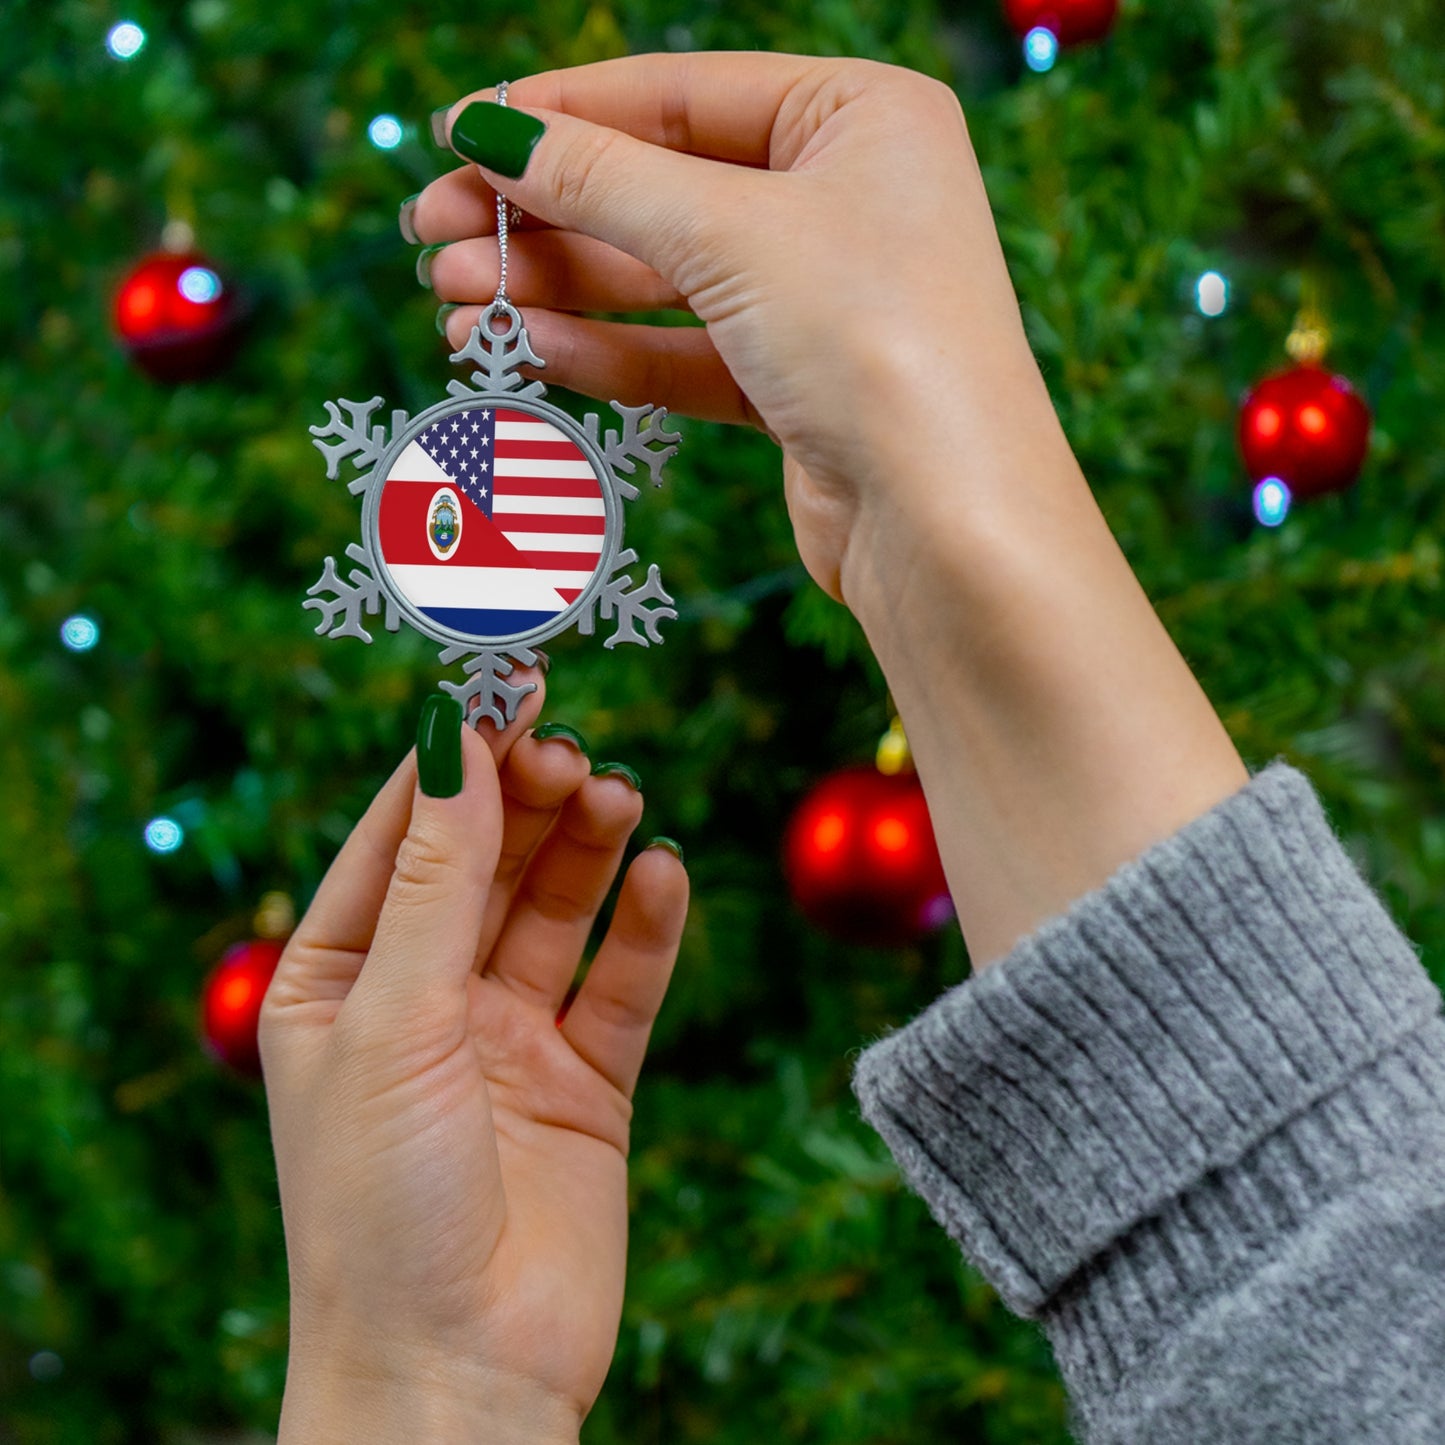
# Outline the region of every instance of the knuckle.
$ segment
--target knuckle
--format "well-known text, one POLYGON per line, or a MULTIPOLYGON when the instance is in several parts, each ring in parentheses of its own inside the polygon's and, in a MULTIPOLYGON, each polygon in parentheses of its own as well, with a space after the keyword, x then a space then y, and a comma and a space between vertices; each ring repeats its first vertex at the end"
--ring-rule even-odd
POLYGON ((560 213, 566 217, 584 214, 607 166, 618 137, 614 132, 599 128, 589 130, 571 139, 554 169, 550 190, 560 213))
POLYGON ((454 888, 461 871, 444 835, 437 829, 414 823, 398 848, 393 873, 392 887, 404 894, 426 896, 454 888))

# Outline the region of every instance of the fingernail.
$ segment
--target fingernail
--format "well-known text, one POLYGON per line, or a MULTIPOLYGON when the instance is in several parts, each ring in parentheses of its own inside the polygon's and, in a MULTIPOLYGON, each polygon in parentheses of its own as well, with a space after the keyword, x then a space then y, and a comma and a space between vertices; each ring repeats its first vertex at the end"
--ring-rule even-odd
POLYGON ((435 319, 436 332, 445 339, 447 336, 446 320, 451 313, 460 308, 460 303, 446 303, 438 308, 435 319))
POLYGON ((643 851, 655 848, 662 848, 673 853, 679 861, 685 863, 683 847, 675 840, 665 836, 657 836, 648 841, 643 851))
POLYGON ((450 243, 438 243, 424 248, 418 255, 416 267, 417 282, 431 290, 432 284, 430 272, 434 255, 450 243))
POLYGON ((575 729, 563 723, 548 723, 535 729, 532 736, 540 741, 556 738, 562 738, 574 744, 585 757, 590 757, 590 750, 584 737, 575 729))
POLYGON ((414 228, 414 216, 415 206, 420 194, 416 193, 403 201, 400 206, 398 216, 398 223, 400 231, 407 243, 411 245, 421 244, 414 228))
POLYGON ((417 762, 419 783, 423 793, 429 797, 442 798, 455 796, 463 787, 461 743, 462 708, 456 698, 440 693, 428 696, 422 708, 417 735, 417 762))
POLYGON ((450 143, 455 152, 504 176, 515 179, 523 175, 535 146, 545 132, 545 123, 512 107, 490 102, 476 101, 465 108, 452 125, 450 143))
POLYGON ((545 678, 549 673, 551 665, 551 660, 549 655, 542 649, 532 648, 536 660, 536 664, 540 669, 545 678))
POLYGON ((448 105, 440 107, 432 112, 430 118, 430 130, 434 144, 442 148, 446 148, 448 144, 446 128, 446 119, 451 107, 448 105))
POLYGON ((591 771, 593 776, 601 777, 612 776, 620 777, 630 785, 636 791, 641 792, 641 781, 637 772, 628 765, 618 762, 602 762, 594 765, 591 771))

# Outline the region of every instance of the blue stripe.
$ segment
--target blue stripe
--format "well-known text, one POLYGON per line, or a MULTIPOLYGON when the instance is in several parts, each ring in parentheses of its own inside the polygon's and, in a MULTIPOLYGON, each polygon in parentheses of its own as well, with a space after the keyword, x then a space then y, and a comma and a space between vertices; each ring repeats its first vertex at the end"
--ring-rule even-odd
POLYGON ((443 626, 478 638, 499 638, 521 634, 552 621, 563 609, 551 611, 457 608, 420 608, 423 615, 443 626))

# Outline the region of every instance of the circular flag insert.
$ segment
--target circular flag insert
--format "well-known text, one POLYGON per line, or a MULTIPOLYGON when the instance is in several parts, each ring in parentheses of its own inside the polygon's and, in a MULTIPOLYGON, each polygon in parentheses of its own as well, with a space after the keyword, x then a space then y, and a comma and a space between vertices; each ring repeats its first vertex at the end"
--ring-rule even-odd
POLYGON ((378 514, 378 559, 392 590, 425 618, 442 627, 487 642, 524 635, 550 624, 582 595, 598 570, 605 542, 606 512, 600 479, 584 452, 555 425, 521 410, 478 405, 450 413, 413 436, 397 456, 380 491, 378 514))

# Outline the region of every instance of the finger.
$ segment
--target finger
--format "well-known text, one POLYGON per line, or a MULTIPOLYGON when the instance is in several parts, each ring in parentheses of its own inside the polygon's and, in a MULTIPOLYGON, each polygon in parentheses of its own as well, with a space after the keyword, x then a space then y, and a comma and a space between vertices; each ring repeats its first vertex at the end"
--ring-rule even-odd
MULTIPOLYGON (((496 191, 489 185, 475 165, 468 163, 429 183, 414 201, 410 214, 411 224, 420 244, 431 244, 496 234, 496 191)), ((509 222, 509 233, 550 229, 549 223, 523 213, 519 222, 509 222)))
POLYGON ((409 824, 396 852, 395 865, 364 965, 338 1017, 381 1029, 404 1047, 435 1048, 464 1038, 467 1000, 466 984, 500 850, 502 805, 495 764, 487 746, 474 730, 463 725, 457 707, 444 707, 424 718, 422 748, 441 757, 459 744, 462 787, 452 796, 428 796, 419 784, 412 796, 409 824))
POLYGON ((609 930, 572 1004, 560 1021, 560 1031, 578 1054, 631 1100, 654 1024, 669 984, 681 942, 689 896, 688 876, 680 859, 663 847, 652 847, 643 852, 629 868, 609 930))
MULTIPOLYGON (((532 346, 546 361, 545 381, 603 400, 615 400, 624 405, 660 405, 677 414, 708 420, 765 427, 764 422, 719 356, 704 327, 669 327, 595 320, 531 308, 524 316, 532 346)), ((446 317, 446 337, 454 348, 463 347, 483 308, 463 306, 446 317)))
POLYGON ((642 815, 642 796, 619 776, 591 776, 564 805, 554 827, 533 858, 517 890, 510 914, 486 967, 486 975, 495 976, 522 995, 534 999, 555 1016, 573 980, 595 919, 614 880, 627 840, 642 815))
MULTIPOLYGON (((842 80, 891 69, 874 63, 757 52, 697 52, 632 56, 537 74, 509 83, 508 102, 522 109, 561 112, 627 134, 655 146, 747 166, 777 165, 775 132, 842 80)), ((495 99, 494 88, 475 92, 449 111, 448 124, 471 99, 495 99)))
POLYGON ((524 667, 517 665, 506 677, 509 685, 532 688, 519 701, 515 718, 501 730, 496 727, 493 719, 485 714, 478 714, 474 721, 474 726, 491 752, 496 769, 500 771, 516 742, 528 732, 540 714, 545 701, 545 673, 541 666, 524 667))
MULTIPOLYGON (((529 106, 525 113, 546 128, 530 152, 521 176, 505 176, 481 165, 483 178, 525 211, 561 228, 593 236, 642 261, 674 282, 702 250, 719 217, 731 219, 740 213, 758 215, 759 226, 767 227, 767 217, 760 214, 768 183, 780 179, 753 170, 683 154, 562 112, 529 106)), ((488 158, 488 147, 458 140, 457 117, 464 107, 460 102, 448 118, 449 140, 456 154, 481 164, 488 158)), ((493 101, 477 108, 483 112, 500 113, 493 101)))
MULTIPOLYGON (((569 232, 550 230, 512 235, 508 263, 508 295, 514 306, 541 306, 560 311, 629 312, 688 308, 685 299, 650 267, 593 238, 569 232)), ((500 280, 499 250, 493 239, 459 240, 432 256, 430 275, 433 291, 442 301, 482 303, 492 301, 500 280)))
POLYGON ((581 743, 567 733, 541 738, 532 733, 517 740, 500 775, 503 801, 502 849, 476 949, 475 971, 482 974, 508 915, 516 889, 533 854, 554 823, 565 801, 589 778, 590 763, 581 743))
POLYGON ((307 911, 289 939, 267 994, 263 1015, 320 1000, 342 1001, 353 983, 373 937, 376 921, 394 870, 397 850, 408 826, 416 780, 415 750, 403 759, 357 823, 325 875, 307 911))

